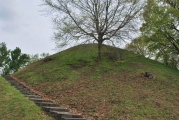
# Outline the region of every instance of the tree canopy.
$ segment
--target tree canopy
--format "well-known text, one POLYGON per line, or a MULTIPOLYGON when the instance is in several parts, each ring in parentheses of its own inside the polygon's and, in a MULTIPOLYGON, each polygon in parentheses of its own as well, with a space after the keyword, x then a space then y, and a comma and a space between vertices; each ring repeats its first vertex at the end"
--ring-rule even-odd
POLYGON ((144 13, 144 18, 145 22, 143 25, 142 29, 143 35, 149 38, 150 38, 149 41, 153 41, 153 46, 158 45, 162 46, 166 48, 171 48, 177 53, 175 54, 179 54, 179 28, 178 30, 179 22, 179 13, 178 9, 176 9, 167 4, 158 4, 162 2, 161 1, 153 0, 148 0, 148 5, 147 3, 146 9, 144 13))
POLYGON ((154 57, 154 54, 156 54, 149 50, 151 49, 147 48, 150 46, 145 42, 145 38, 143 36, 139 36, 141 37, 135 38, 134 41, 133 39, 131 43, 127 44, 126 43, 125 49, 130 50, 128 51, 132 51, 137 54, 144 56, 148 58, 150 58, 154 57))
POLYGON ((144 16, 144 24, 143 24, 141 29, 143 37, 145 37, 145 40, 148 44, 150 50, 156 53, 156 59, 158 59, 162 61, 166 64, 169 64, 169 61, 173 60, 177 63, 179 56, 179 8, 178 10, 179 2, 174 0, 148 0, 147 4, 145 8, 143 16, 144 16))
POLYGON ((7 48, 5 43, 0 43, 0 67, 3 67, 3 65, 8 56, 9 52, 10 52, 7 48))
POLYGON ((140 18, 140 13, 143 7, 143 0, 44 0, 44 1, 52 10, 55 14, 56 15, 56 19, 54 19, 55 24, 56 32, 54 33, 57 45, 65 45, 74 43, 74 40, 81 43, 92 42, 97 42, 98 44, 98 58, 101 59, 101 47, 104 42, 111 42, 113 45, 129 39, 129 37, 132 33, 137 31, 138 22, 139 16, 140 18))
POLYGON ((8 74, 18 71, 18 69, 22 67, 28 63, 29 59, 29 55, 25 54, 23 54, 21 53, 21 49, 17 47, 13 50, 12 51, 7 49, 6 45, 5 43, 1 43, 0 46, 1 44, 0 49, 0 62, 1 66, 0 67, 4 68, 3 69, 3 74, 6 74, 4 75, 8 74))

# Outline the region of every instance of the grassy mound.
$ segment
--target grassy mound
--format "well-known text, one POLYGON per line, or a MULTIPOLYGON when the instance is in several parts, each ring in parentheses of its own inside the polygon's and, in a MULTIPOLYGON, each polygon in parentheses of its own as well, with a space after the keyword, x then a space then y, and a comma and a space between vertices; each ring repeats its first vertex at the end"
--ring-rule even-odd
POLYGON ((0 78, 0 98, 0 120, 53 120, 53 119, 44 114, 45 113, 41 111, 41 108, 37 107, 34 103, 26 98, 17 90, 14 87, 10 86, 10 84, 1 77, 0 78))
POLYGON ((89 120, 93 119, 102 120, 111 120, 130 119, 134 120, 167 119, 179 119, 179 71, 152 60, 150 60, 136 54, 123 50, 107 46, 103 46, 103 58, 99 63, 97 60, 97 45, 83 45, 77 46, 53 55, 41 60, 26 67, 14 74, 13 75, 35 89, 42 92, 58 102, 57 103, 61 106, 76 110, 86 116, 89 120), (152 73, 153 77, 152 79, 145 77, 140 73, 147 72, 152 73))

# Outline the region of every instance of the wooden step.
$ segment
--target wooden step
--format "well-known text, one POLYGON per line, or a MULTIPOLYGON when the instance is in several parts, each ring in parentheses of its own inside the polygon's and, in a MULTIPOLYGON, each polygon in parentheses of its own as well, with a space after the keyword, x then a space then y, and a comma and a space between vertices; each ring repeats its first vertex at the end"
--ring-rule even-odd
POLYGON ((46 100, 41 98, 28 98, 31 100, 35 102, 52 102, 50 100, 46 100))
POLYGON ((42 97, 38 95, 34 95, 33 94, 29 95, 25 95, 26 97, 33 98, 42 98, 42 97))
POLYGON ((21 91, 22 94, 27 95, 31 95, 33 93, 31 92, 24 92, 26 91, 23 92, 21 91))
POLYGON ((42 107, 45 106, 54 107, 58 107, 58 105, 51 102, 35 102, 36 104, 42 107))
POLYGON ((62 116, 61 120, 87 120, 84 118, 63 118, 62 116))
POLYGON ((64 112, 54 111, 50 111, 58 115, 59 118, 68 119, 79 120, 77 119, 81 120, 85 120, 82 115, 75 114, 68 112, 64 112))
POLYGON ((62 118, 62 116, 68 114, 72 114, 69 112, 62 112, 54 110, 49 111, 55 114, 60 118, 62 118))
POLYGON ((65 112, 69 112, 69 109, 57 107, 55 107, 43 106, 42 108, 46 111, 48 112, 53 111, 65 112))
POLYGON ((61 116, 64 118, 83 118, 83 116, 82 115, 74 114, 65 114, 61 116))

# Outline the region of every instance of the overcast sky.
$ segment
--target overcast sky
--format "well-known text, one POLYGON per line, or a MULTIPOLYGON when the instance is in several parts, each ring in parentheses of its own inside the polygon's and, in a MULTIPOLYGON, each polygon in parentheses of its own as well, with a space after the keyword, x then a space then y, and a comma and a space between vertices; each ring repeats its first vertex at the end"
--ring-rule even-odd
POLYGON ((43 12, 39 12, 44 9, 43 8, 43 7, 38 5, 42 4, 42 0, 0 0, 0 43, 5 42, 8 48, 12 50, 16 48, 14 47, 19 47, 22 51, 22 53, 33 54, 39 53, 39 54, 43 53, 43 52, 52 54, 56 52, 57 51, 53 50, 55 47, 54 41, 52 41, 53 36, 53 32, 51 18, 48 16, 46 17, 43 12))

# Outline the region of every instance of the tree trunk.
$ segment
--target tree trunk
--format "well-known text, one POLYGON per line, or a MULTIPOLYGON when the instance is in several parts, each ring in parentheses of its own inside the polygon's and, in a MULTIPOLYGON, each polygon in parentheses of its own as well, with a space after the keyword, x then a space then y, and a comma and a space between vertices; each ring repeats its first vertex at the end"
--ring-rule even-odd
POLYGON ((98 43, 98 60, 100 61, 102 58, 101 52, 102 42, 100 40, 98 43))

